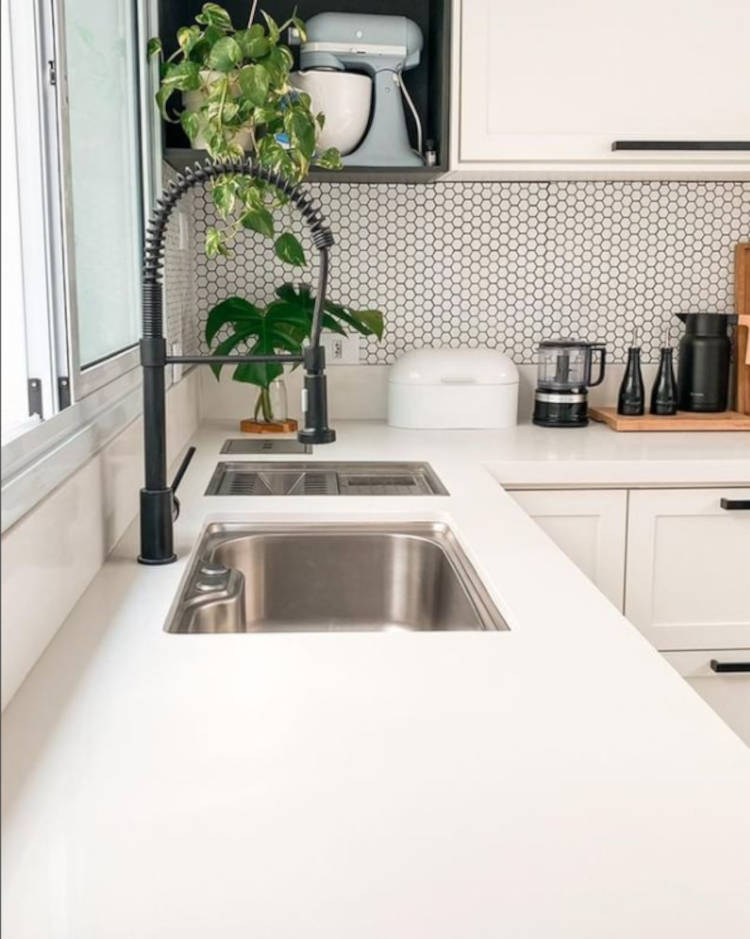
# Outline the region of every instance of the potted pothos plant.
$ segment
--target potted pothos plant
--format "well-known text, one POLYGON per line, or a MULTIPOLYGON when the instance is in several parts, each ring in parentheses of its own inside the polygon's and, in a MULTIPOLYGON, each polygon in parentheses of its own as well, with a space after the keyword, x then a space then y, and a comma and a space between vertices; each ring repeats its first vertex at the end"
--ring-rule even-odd
MULTIPOLYGON (((333 170, 341 168, 340 154, 333 148, 320 151, 318 141, 326 116, 312 111, 310 96, 295 89, 289 79, 294 56, 281 39, 284 30, 293 25, 304 42, 306 28, 295 12, 281 25, 262 11, 263 23, 254 23, 257 0, 249 5, 247 24, 236 28, 226 10, 215 3, 204 3, 193 24, 178 29, 176 50, 166 58, 159 38, 149 40, 148 54, 161 57, 160 86, 155 98, 165 120, 180 123, 194 148, 205 149, 213 159, 237 158, 249 153, 257 164, 279 172, 294 184, 304 181, 313 165, 333 170), (175 92, 181 92, 182 109, 175 111, 172 103, 175 92)), ((222 300, 208 314, 205 330, 206 341, 214 354, 223 355, 241 346, 252 354, 298 353, 310 337, 314 298, 309 288, 284 283, 269 302, 257 303, 235 296, 222 300)), ((205 252, 210 257, 230 255, 233 238, 244 228, 273 240, 276 257, 297 268, 307 266, 304 249, 294 233, 280 229, 279 211, 289 199, 273 185, 238 174, 224 174, 211 183, 211 195, 218 219, 205 231, 205 252)), ((372 309, 357 310, 329 299, 325 303, 324 329, 345 335, 351 330, 366 336, 383 336, 383 313, 372 309)), ((241 364, 234 368, 233 379, 259 387, 254 416, 270 424, 275 421, 269 388, 284 372, 281 364, 241 364)), ((218 379, 221 365, 213 368, 218 379)))
MULTIPOLYGON (((161 39, 149 39, 147 54, 161 58, 160 85, 155 97, 165 121, 181 124, 193 147, 206 150, 213 159, 241 158, 247 151, 257 164, 280 173, 296 184, 306 177, 312 164, 332 170, 342 167, 339 152, 334 148, 318 151, 318 139, 325 120, 323 113, 313 114, 310 96, 294 89, 289 81, 294 59, 289 48, 279 40, 284 30, 293 25, 304 40, 304 23, 294 14, 280 26, 263 11, 264 24, 253 22, 257 3, 250 4, 248 25, 236 29, 227 11, 216 3, 205 3, 193 23, 177 30, 177 49, 165 59, 161 39), (172 101, 174 93, 182 92, 182 110, 174 111, 172 101)), ((283 261, 298 258, 301 250, 293 233, 278 232, 274 211, 288 201, 282 192, 264 182, 231 173, 216 179, 211 185, 213 201, 221 223, 207 228, 204 247, 209 256, 228 254, 231 241, 243 227, 274 239, 277 254, 283 261)))
MULTIPOLYGON (((277 288, 275 298, 261 308, 243 298, 234 296, 221 301, 209 312, 205 329, 206 342, 210 345, 214 343, 213 354, 228 355, 239 346, 247 348, 250 354, 267 355, 278 353, 301 353, 304 343, 310 339, 315 298, 308 286, 287 283, 277 288), (220 334, 224 337, 217 341, 220 334)), ((349 335, 350 330, 365 336, 375 336, 380 340, 383 332, 383 314, 376 310, 356 310, 330 300, 324 300, 323 329, 344 336, 349 335)), ((274 414, 269 388, 284 373, 281 363, 251 363, 236 365, 233 375, 234 380, 251 383, 259 388, 253 419, 273 424, 285 415, 274 414)), ((223 366, 218 364, 212 366, 217 379, 223 366)))

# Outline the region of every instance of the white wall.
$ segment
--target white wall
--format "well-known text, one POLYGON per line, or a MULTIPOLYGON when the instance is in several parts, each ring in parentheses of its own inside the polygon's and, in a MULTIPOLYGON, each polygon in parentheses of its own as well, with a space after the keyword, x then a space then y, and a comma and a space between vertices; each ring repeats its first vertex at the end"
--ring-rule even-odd
MULTIPOLYGON (((1 649, 2 709, 8 703, 137 513, 139 490, 142 484, 142 423, 139 417, 2 536, 2 612, 1 649)), ((170 390, 167 397, 168 459, 175 462, 198 424, 199 370, 194 370, 170 390)))

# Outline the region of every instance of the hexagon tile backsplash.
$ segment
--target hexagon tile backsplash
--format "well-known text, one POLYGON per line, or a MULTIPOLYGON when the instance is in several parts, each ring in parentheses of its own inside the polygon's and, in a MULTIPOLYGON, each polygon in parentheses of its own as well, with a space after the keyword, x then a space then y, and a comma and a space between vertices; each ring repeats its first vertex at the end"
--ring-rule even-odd
MULTIPOLYGON (((674 343, 682 332, 675 313, 693 310, 729 312, 733 306, 733 244, 750 238, 750 184, 738 182, 439 182, 432 185, 315 183, 309 185, 337 239, 332 253, 330 295, 352 305, 383 309, 387 326, 382 343, 362 339, 361 362, 387 364, 403 352, 418 346, 485 345, 508 352, 518 364, 533 362, 538 341, 561 336, 607 342, 614 361, 623 361, 634 334, 639 337, 645 361, 655 361, 664 338, 674 343)), ((231 259, 207 259, 203 252, 205 230, 215 219, 209 192, 196 192, 194 201, 195 241, 195 293, 201 325, 210 306, 232 294, 265 303, 284 280, 316 281, 314 267, 303 274, 275 259, 271 241, 243 231, 231 259)), ((302 220, 290 209, 290 228, 299 234, 302 220)), ((302 236, 308 258, 314 266, 315 252, 308 237, 302 236)))

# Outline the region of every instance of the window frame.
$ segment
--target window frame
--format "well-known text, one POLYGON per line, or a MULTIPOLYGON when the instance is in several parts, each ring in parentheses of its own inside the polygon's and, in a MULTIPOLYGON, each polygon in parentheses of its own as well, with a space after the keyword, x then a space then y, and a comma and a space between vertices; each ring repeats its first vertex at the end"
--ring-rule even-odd
MULTIPOLYGON (((66 28, 63 5, 59 0, 47 0, 50 8, 55 5, 48 31, 53 38, 57 78, 55 92, 55 128, 49 139, 56 147, 58 189, 56 202, 61 208, 62 235, 56 255, 62 262, 61 278, 64 286, 68 349, 69 377, 72 400, 80 400, 139 366, 138 340, 91 363, 83 365, 80 358, 78 303, 76 287, 75 242, 72 195, 72 169, 70 161, 70 129, 65 32, 66 28)), ((146 116, 142 93, 144 82, 148 77, 142 67, 142 56, 138 56, 134 65, 135 87, 133 96, 137 119, 137 135, 136 148, 140 158, 138 186, 140 203, 145 204, 144 143, 146 116)), ((136 52, 145 48, 141 27, 144 15, 137 0, 129 0, 133 25, 133 41, 136 52)), ((145 217, 141 211, 139 232, 142 244, 145 231, 145 217)), ((136 293, 136 302, 140 303, 140 295, 136 293)))
MULTIPOLYGON (((27 134, 15 133, 19 167, 19 199, 23 226, 21 231, 28 376, 42 378, 43 420, 3 444, 0 453, 0 490, 2 494, 1 532, 7 529, 128 425, 142 411, 138 343, 97 363, 81 369, 77 357, 77 326, 68 295, 70 283, 66 278, 63 142, 59 103, 63 99, 62 34, 55 19, 59 11, 58 0, 8 0, 13 58, 21 61, 21 50, 36 63, 36 81, 14 81, 14 106, 30 115, 27 134), (58 379, 62 377, 69 381, 72 404, 61 406, 58 379), (51 82, 51 68, 57 82, 51 82)), ((153 90, 158 82, 158 65, 145 59, 147 37, 158 34, 158 0, 131 0, 135 18, 135 47, 138 54, 136 101, 139 124, 138 152, 141 166, 142 230, 162 182, 162 130, 153 102, 153 90)), ((173 383, 167 369, 167 387, 173 383)))

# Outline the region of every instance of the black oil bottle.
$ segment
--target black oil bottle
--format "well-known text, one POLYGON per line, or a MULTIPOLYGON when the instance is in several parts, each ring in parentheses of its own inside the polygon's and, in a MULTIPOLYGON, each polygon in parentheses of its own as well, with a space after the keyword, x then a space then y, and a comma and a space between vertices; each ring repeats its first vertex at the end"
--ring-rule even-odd
POLYGON ((659 368, 652 390, 650 406, 650 412, 655 415, 674 415, 677 411, 677 387, 673 363, 673 350, 670 346, 661 348, 659 368))
POLYGON ((640 359, 640 347, 633 346, 629 350, 626 371, 619 389, 617 411, 619 415, 634 416, 644 415, 645 410, 645 394, 640 359))

